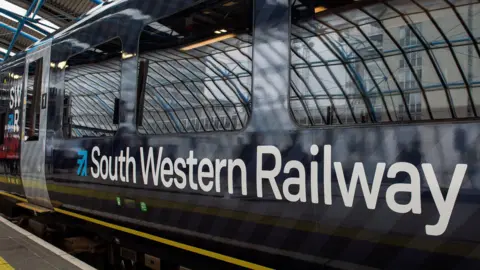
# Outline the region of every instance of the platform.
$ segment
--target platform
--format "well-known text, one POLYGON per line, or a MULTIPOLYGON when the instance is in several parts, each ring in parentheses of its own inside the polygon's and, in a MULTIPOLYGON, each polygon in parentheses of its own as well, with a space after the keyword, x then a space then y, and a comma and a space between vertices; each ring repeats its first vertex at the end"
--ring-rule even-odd
POLYGON ((14 269, 18 270, 22 269, 51 270, 76 270, 80 269, 87 270, 96 269, 81 261, 32 234, 0 216, 0 270, 14 269))

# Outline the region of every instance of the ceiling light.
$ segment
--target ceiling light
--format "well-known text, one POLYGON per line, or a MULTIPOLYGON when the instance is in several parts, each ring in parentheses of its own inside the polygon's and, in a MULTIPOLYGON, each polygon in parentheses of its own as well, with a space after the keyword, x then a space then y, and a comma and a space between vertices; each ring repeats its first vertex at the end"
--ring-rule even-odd
POLYGON ((137 54, 133 53, 122 52, 122 59, 128 59, 133 57, 136 56, 136 55, 137 54))
POLYGON ((319 13, 324 11, 328 9, 327 8, 322 6, 319 6, 315 8, 314 11, 315 13, 319 13))
POLYGON ((235 1, 232 1, 228 2, 222 5, 225 7, 233 6, 234 5, 238 3, 235 1))
POLYGON ((228 31, 224 29, 219 30, 223 33, 226 33, 228 31))
POLYGON ((57 66, 58 68, 63 69, 67 66, 67 62, 65 61, 63 61, 57 64, 57 66))
MULTIPOLYGON (((0 48, 0 53, 6 54, 7 51, 8 50, 1 47, 0 48)), ((10 56, 14 56, 15 54, 16 53, 10 52, 10 56)))
POLYGON ((218 30, 214 31, 215 34, 221 34, 222 32, 218 30))
POLYGON ((12 73, 11 72, 10 77, 16 80, 22 78, 22 76, 12 73))
POLYGON ((179 50, 186 51, 190 50, 200 47, 214 43, 231 38, 235 37, 235 34, 227 34, 218 37, 207 40, 193 44, 182 48, 179 50))

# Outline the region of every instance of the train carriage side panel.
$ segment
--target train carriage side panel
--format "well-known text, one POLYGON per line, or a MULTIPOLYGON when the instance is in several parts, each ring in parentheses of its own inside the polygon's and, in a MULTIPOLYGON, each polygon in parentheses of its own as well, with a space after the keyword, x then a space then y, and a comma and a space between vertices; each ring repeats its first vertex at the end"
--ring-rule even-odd
MULTIPOLYGON (((394 267, 421 269, 424 264, 446 267, 479 266, 478 197, 475 174, 467 174, 464 169, 477 166, 477 161, 454 152, 477 151, 474 147, 479 125, 474 122, 395 125, 360 125, 377 117, 367 105, 372 105, 363 94, 360 80, 356 80, 349 64, 337 58, 342 55, 329 38, 322 36, 323 46, 316 47, 312 52, 326 51, 327 60, 314 55, 315 63, 299 63, 302 57, 290 42, 297 37, 313 38, 324 26, 312 29, 293 20, 288 1, 253 1, 254 22, 247 31, 210 44, 202 38, 197 47, 169 39, 176 31, 165 31, 163 23, 175 24, 175 15, 188 17, 188 1, 146 1, 127 2, 108 15, 63 38, 67 55, 62 61, 75 60, 65 72, 65 95, 73 99, 71 115, 77 118, 53 138, 53 170, 47 178, 51 198, 62 203, 61 209, 94 217, 179 241, 278 268, 286 267, 279 258, 318 266, 334 262, 348 262, 380 268, 394 267), (332 108, 316 104, 319 89, 336 89, 332 107, 340 108, 339 97, 344 97, 345 114, 334 112, 337 124, 353 121, 360 126, 318 128, 318 120, 331 124, 332 108), (136 132, 137 94, 144 90, 143 122, 136 132), (143 25, 157 19, 140 39, 138 51, 138 34, 143 25), (313 84, 319 68, 330 78, 313 84), (300 84, 315 86, 309 97, 304 98, 311 89, 297 90, 300 84), (237 51, 247 64, 240 64, 233 54, 237 51), (363 109, 346 108, 352 98, 354 104, 363 109), (445 201, 446 194, 455 194, 455 200, 445 201), (291 111, 301 106, 305 112, 298 114, 291 111), (107 42, 119 35, 121 43, 107 42), (355 89, 353 93, 341 92, 348 87, 355 89), (300 106, 285 105, 293 99, 300 106), (151 42, 147 35, 161 37, 151 42), (115 57, 107 59, 100 57, 111 53, 115 57), (74 58, 80 52, 88 58, 74 58), (310 124, 298 127, 293 122, 310 124), (356 180, 364 183, 353 187, 356 180), (182 102, 188 94, 192 99, 182 102), (311 73, 310 80, 302 78, 311 73), (84 62, 98 57, 98 61, 84 62)), ((220 36, 230 29, 212 29, 220 36)), ((378 11, 376 5, 365 10, 378 11)), ((313 17, 315 22, 325 18, 313 17)))
POLYGON ((21 124, 21 112, 22 96, 24 84, 23 80, 24 72, 24 59, 23 57, 3 68, 0 74, 3 97, 5 97, 5 112, 2 116, 2 121, 3 137, 0 151, 1 155, 1 166, 0 170, 2 171, 0 182, 1 190, 8 192, 24 195, 24 191, 20 173, 21 124))

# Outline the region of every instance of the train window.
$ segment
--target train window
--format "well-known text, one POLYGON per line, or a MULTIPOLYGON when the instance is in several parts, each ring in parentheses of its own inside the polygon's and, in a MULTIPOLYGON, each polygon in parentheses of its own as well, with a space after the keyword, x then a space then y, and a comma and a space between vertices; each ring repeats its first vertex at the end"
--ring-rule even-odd
POLYGON ((0 107, 3 108, 8 108, 10 103, 10 82, 11 78, 10 73, 6 72, 0 72, 0 107))
POLYGON ((406 1, 387 1, 380 3, 356 4, 350 8, 336 9, 334 1, 327 5, 325 1, 314 0, 310 1, 298 1, 292 6, 290 104, 292 116, 297 123, 304 126, 345 125, 365 123, 379 123, 476 117, 480 116, 480 80, 474 71, 480 69, 478 35, 471 27, 480 24, 480 17, 473 14, 480 9, 480 4, 472 3, 453 9, 455 5, 432 5, 406 1))
POLYGON ((42 87, 43 65, 43 59, 41 58, 29 64, 28 69, 27 96, 27 101, 25 113, 26 113, 25 122, 25 140, 30 141, 37 141, 39 136, 40 119, 41 105, 42 87))
POLYGON ((121 82, 121 64, 122 44, 120 38, 116 38, 94 47, 88 49, 79 54, 75 55, 68 60, 65 65, 65 85, 64 108, 64 135, 69 138, 86 137, 113 136, 118 128, 118 104, 121 82))
POLYGON ((4 143, 5 130, 7 129, 7 113, 5 112, 1 112, 0 115, 0 145, 3 145, 4 143))
POLYGON ((137 119, 138 131, 142 134, 155 134, 182 133, 238 130, 244 128, 251 110, 252 50, 251 24, 252 20, 252 0, 229 1, 228 5, 223 1, 208 1, 200 7, 194 7, 147 25, 141 35, 139 49, 139 94, 144 95, 143 103, 138 106, 141 110, 137 112, 143 120, 137 119), (144 92, 140 91, 144 85, 144 92))
POLYGON ((10 147, 8 151, 17 151, 18 143, 20 136, 20 126, 22 122, 20 118, 22 103, 23 82, 24 78, 25 66, 22 64, 5 70, 0 73, 1 87, 1 107, 5 109, 5 122, 3 133, 4 131, 4 142, 10 147))
POLYGON ((5 131, 9 129, 9 124, 10 124, 7 119, 7 117, 8 113, 6 112, 7 108, 9 108, 10 93, 9 80, 10 82, 9 74, 5 72, 6 73, 0 73, 0 108, 4 108, 2 109, 5 110, 0 113, 0 144, 1 146, 4 142, 4 138, 7 132, 5 131))

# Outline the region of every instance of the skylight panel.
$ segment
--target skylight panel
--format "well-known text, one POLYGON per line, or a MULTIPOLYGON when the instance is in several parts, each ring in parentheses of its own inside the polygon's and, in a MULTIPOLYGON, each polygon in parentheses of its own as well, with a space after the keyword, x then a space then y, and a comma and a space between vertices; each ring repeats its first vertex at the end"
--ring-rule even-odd
MULTIPOLYGON (((6 54, 7 50, 7 49, 0 47, 0 52, 4 54, 6 54)), ((16 53, 10 52, 10 56, 14 56, 15 54, 16 53)))
MULTIPOLYGON (((40 16, 36 15, 35 18, 36 22, 32 23, 34 24, 47 32, 51 33, 58 29, 60 27, 55 24, 45 19, 40 16)), ((21 7, 6 1, 7 0, 0 0, 0 6, 4 9, 9 11, 21 17, 24 17, 26 13, 25 9, 21 7)), ((14 21, 18 21, 16 19, 2 13, 0 13, 0 17, 1 16, 5 17, 14 21)), ((26 25, 23 27, 29 27, 27 28, 34 30, 32 31, 37 31, 26 25)), ((30 19, 31 17, 33 14, 31 14, 30 19)))

